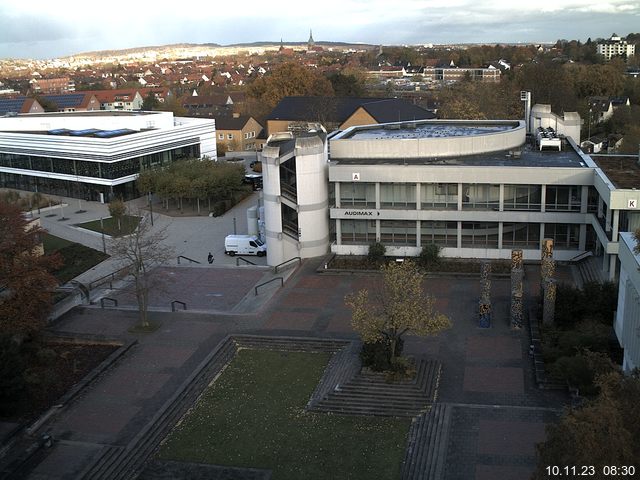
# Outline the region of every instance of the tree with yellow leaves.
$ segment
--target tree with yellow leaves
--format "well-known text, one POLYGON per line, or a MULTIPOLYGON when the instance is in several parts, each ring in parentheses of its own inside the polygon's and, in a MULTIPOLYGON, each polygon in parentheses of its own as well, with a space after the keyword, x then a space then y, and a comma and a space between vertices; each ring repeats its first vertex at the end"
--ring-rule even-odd
POLYGON ((409 332, 421 336, 434 335, 451 326, 451 322, 448 317, 436 311, 434 297, 423 291, 423 275, 412 261, 407 261, 399 263, 389 263, 382 267, 382 283, 375 299, 370 299, 368 290, 364 289, 345 297, 345 303, 352 311, 352 326, 361 336, 365 343, 384 342, 389 346, 391 362, 400 354, 396 350, 396 346, 403 335, 409 332))

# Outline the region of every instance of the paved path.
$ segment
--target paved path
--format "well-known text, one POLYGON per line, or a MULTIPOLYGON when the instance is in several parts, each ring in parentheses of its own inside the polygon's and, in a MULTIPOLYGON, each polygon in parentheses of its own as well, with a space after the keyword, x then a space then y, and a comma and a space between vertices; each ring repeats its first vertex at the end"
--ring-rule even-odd
MULTIPOLYGON (((372 285, 376 276, 316 274, 315 269, 319 263, 317 259, 306 262, 270 300, 267 295, 258 301, 253 298, 248 278, 240 282, 247 291, 242 299, 235 298, 226 305, 228 313, 209 314, 152 312, 152 320, 162 323, 160 329, 150 334, 137 336, 139 343, 103 377, 44 427, 58 439, 50 454, 34 469, 29 478, 38 479, 72 478, 85 468, 105 445, 124 446, 135 436, 184 379, 227 334, 235 332, 345 338, 356 338, 349 325, 349 313, 344 304, 344 294, 372 285), (250 305, 251 314, 237 314, 237 307, 246 302, 250 305), (235 300, 236 307, 228 309, 235 300)), ((439 389, 439 401, 450 405, 453 410, 445 457, 444 479, 527 479, 535 466, 535 443, 543 439, 545 424, 553 421, 566 400, 566 396, 537 390, 533 382, 526 330, 512 332, 507 325, 508 280, 494 280, 492 287, 494 314, 492 329, 477 329, 475 314, 480 285, 477 279, 433 279, 425 280, 426 287, 438 297, 437 307, 452 318, 454 328, 432 339, 407 338, 406 349, 408 353, 431 355, 442 362, 443 371, 439 389)), ((127 330, 136 322, 135 312, 81 308, 68 313, 55 327, 59 331, 97 334, 128 339, 133 337, 127 330)), ((537 281, 533 270, 527 269, 526 286, 532 292, 537 281)), ((226 268, 214 269, 224 284, 226 268)))
MULTIPOLYGON (((220 217, 167 216, 163 214, 160 203, 154 203, 154 231, 164 229, 167 239, 165 243, 174 248, 175 256, 170 263, 176 265, 179 254, 207 265, 207 256, 210 251, 215 258, 214 265, 236 265, 236 259, 224 255, 224 237, 234 232, 234 217, 238 234, 247 234, 247 221, 246 210, 259 202, 260 191, 253 194, 220 217)), ((109 217, 108 206, 97 202, 80 201, 70 198, 60 197, 63 207, 54 207, 33 212, 34 216, 40 217, 42 226, 53 235, 109 253, 111 249, 111 240, 106 236, 104 243, 102 234, 77 227, 78 224, 109 217)), ((116 270, 122 266, 118 260, 110 258, 76 278, 77 281, 87 284, 116 270)), ((146 213, 146 199, 142 198, 126 203, 133 213, 139 212, 146 213)), ((250 260, 257 265, 266 265, 266 258, 251 257, 250 260)))

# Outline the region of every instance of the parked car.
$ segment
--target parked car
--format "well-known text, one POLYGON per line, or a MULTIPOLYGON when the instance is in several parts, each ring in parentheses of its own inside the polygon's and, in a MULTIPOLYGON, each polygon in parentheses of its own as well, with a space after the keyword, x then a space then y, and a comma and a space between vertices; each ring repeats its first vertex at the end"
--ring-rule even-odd
POLYGON ((229 235, 225 237, 225 254, 232 256, 238 255, 256 255, 260 257, 266 255, 266 246, 258 237, 249 235, 229 235))

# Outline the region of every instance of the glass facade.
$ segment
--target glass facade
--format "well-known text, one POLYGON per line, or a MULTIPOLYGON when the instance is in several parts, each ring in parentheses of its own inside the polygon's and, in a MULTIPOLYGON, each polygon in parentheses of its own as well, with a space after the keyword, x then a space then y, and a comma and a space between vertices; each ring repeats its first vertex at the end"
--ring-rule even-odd
POLYGON ((420 185, 421 209, 438 209, 457 210, 458 206, 458 183, 426 183, 420 185))
POLYGON ((575 224, 554 224, 546 223, 544 227, 544 234, 545 238, 550 238, 554 240, 554 249, 577 249, 579 244, 579 225, 575 224))
POLYGON ((498 248, 498 222, 462 222, 462 248, 498 248))
POLYGON ((579 212, 581 205, 581 186, 564 186, 546 185, 546 200, 545 207, 546 211, 574 211, 579 212))
POLYGON ((341 207, 347 208, 350 207, 361 207, 376 208, 376 200, 375 183, 367 183, 353 182, 351 183, 340 183, 340 201, 341 207))
POLYGON ((381 242, 386 245, 401 246, 417 246, 416 233, 416 221, 390 220, 380 220, 380 226, 381 242))
POLYGON ((499 185, 485 184, 463 184, 462 207, 463 210, 469 209, 480 210, 498 210, 499 208, 500 189, 499 185))
POLYGON ((503 223, 502 240, 502 244, 503 248, 509 248, 536 249, 540 248, 540 224, 534 223, 503 223))
MULTIPOLYGON (((188 158, 198 158, 200 154, 200 145, 193 145, 114 162, 95 162, 84 160, 0 153, 0 167, 7 167, 48 173, 70 175, 77 177, 91 177, 97 179, 115 180, 137 174, 144 168, 171 163, 176 160, 188 158)), ((40 177, 23 174, 0 172, 0 187, 11 188, 96 201, 102 200, 109 201, 115 196, 130 199, 138 196, 135 186, 135 180, 119 185, 111 187, 97 184, 90 181, 70 180, 40 177)))
POLYGON ((541 193, 542 189, 541 185, 516 185, 504 184, 504 211, 510 210, 509 211, 517 210, 524 211, 541 211, 541 193))
POLYGON ((342 240, 342 244, 367 244, 367 245, 376 241, 376 222, 369 220, 340 220, 341 224, 342 240))
POLYGON ((457 222, 453 221, 444 221, 440 222, 434 221, 421 221, 420 225, 421 245, 427 245, 433 243, 441 247, 457 247, 457 222))
POLYGON ((416 184, 396 183, 380 183, 380 204, 381 208, 396 209, 416 209, 416 184))

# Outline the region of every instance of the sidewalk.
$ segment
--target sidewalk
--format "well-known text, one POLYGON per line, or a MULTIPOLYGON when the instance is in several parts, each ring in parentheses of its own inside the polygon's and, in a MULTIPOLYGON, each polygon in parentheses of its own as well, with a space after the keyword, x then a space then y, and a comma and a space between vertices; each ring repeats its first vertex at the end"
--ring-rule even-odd
MULTIPOLYGON (((206 265, 209 251, 215 256, 214 265, 236 266, 236 259, 224 254, 224 236, 234 233, 234 217, 236 221, 236 233, 247 234, 246 210, 258 203, 259 191, 253 194, 220 217, 172 217, 162 214, 162 206, 158 203, 153 205, 153 232, 165 228, 166 244, 174 248, 176 256, 167 264, 172 265, 177 264, 177 256, 184 256, 206 265)), ((103 246, 103 239, 101 234, 74 226, 92 220, 109 217, 108 205, 97 202, 82 201, 80 206, 78 199, 60 197, 64 207, 55 207, 50 210, 33 213, 35 217, 39 217, 43 228, 53 235, 102 251, 106 247, 106 252, 110 254, 111 240, 107 235, 103 246), (66 220, 61 220, 63 212, 66 220), (80 208, 85 211, 79 213, 80 208)), ((121 262, 110 258, 77 277, 76 280, 86 284, 111 273, 122 267, 121 262)), ((146 196, 126 203, 134 214, 147 205, 146 196)), ((252 257, 251 261, 258 265, 266 266, 266 257, 252 257)))

